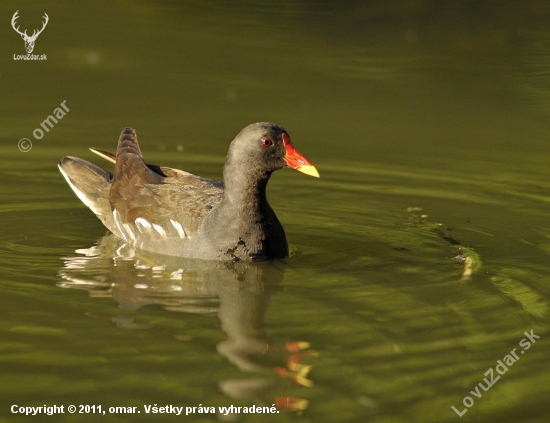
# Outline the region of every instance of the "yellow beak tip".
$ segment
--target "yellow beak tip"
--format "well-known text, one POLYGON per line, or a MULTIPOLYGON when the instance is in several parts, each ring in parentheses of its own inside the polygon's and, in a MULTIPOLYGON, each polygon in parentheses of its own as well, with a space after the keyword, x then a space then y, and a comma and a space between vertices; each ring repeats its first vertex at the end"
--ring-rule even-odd
POLYGON ((297 170, 305 174, 311 176, 319 178, 320 177, 319 173, 316 168, 312 165, 303 165, 296 169, 297 170))

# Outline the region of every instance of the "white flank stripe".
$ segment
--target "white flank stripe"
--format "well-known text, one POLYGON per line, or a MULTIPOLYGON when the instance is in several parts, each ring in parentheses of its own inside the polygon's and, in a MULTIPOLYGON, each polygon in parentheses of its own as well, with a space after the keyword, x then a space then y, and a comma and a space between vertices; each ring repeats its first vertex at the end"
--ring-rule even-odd
POLYGON ((151 228, 151 224, 145 219, 140 217, 135 220, 135 224, 145 228, 149 229, 151 228))
POLYGON ((139 232, 143 234, 145 230, 149 231, 152 227, 150 223, 145 219, 140 217, 135 220, 135 223, 136 227, 139 231, 139 232))
POLYGON ((153 224, 154 229, 164 238, 166 239, 167 236, 165 231, 161 226, 157 224, 153 224))
POLYGON ((121 236, 127 242, 129 242, 126 235, 123 230, 121 224, 121 222, 119 222, 119 218, 118 213, 116 209, 114 209, 113 212, 113 218, 121 236))
POLYGON ((185 231, 180 223, 171 219, 170 220, 170 221, 182 239, 186 237, 185 231))
POLYGON ((136 238, 132 230, 132 229, 128 223, 124 223, 123 226, 127 233, 130 237, 132 242, 135 242, 136 240, 136 238))

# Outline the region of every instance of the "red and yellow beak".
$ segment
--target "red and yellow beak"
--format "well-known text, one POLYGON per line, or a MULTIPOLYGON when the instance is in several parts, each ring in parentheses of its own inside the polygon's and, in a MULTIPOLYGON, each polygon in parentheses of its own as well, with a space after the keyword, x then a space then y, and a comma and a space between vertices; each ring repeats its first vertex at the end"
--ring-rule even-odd
POLYGON ((283 143, 286 150, 286 155, 285 153, 284 159, 287 165, 291 168, 303 173, 314 177, 318 177, 320 176, 316 168, 302 155, 296 150, 292 144, 289 135, 283 132, 282 137, 283 143))

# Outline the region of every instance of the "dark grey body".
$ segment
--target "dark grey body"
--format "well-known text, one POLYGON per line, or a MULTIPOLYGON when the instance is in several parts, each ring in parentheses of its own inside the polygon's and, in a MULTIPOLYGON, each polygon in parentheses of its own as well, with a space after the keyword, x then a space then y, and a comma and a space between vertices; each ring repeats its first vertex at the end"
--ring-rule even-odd
POLYGON ((224 169, 224 182, 201 178, 186 172, 165 167, 147 165, 143 160, 134 129, 126 128, 121 134, 116 155, 114 175, 85 160, 67 156, 59 162, 59 168, 79 198, 98 216, 108 229, 134 247, 169 255, 214 260, 243 260, 247 261, 280 258, 288 256, 288 247, 284 230, 267 200, 265 191, 272 172, 285 166, 285 148, 282 141, 283 128, 270 123, 255 123, 243 129, 231 143, 224 169), (266 138, 272 139, 272 145, 265 147, 260 141, 266 138))

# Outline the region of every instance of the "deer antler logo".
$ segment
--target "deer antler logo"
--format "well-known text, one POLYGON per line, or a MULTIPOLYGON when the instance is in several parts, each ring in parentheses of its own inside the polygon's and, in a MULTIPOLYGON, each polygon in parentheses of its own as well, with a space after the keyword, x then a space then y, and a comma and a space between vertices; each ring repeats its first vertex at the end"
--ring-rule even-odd
POLYGON ((13 16, 11 21, 13 29, 19 34, 20 34, 25 43, 25 47, 28 54, 32 53, 34 48, 36 39, 45 28, 49 20, 48 14, 44 13, 44 18, 45 20, 41 29, 39 30, 34 30, 32 36, 27 36, 27 30, 21 32, 17 26, 16 28, 16 21, 18 17, 18 11, 16 11, 13 16))

